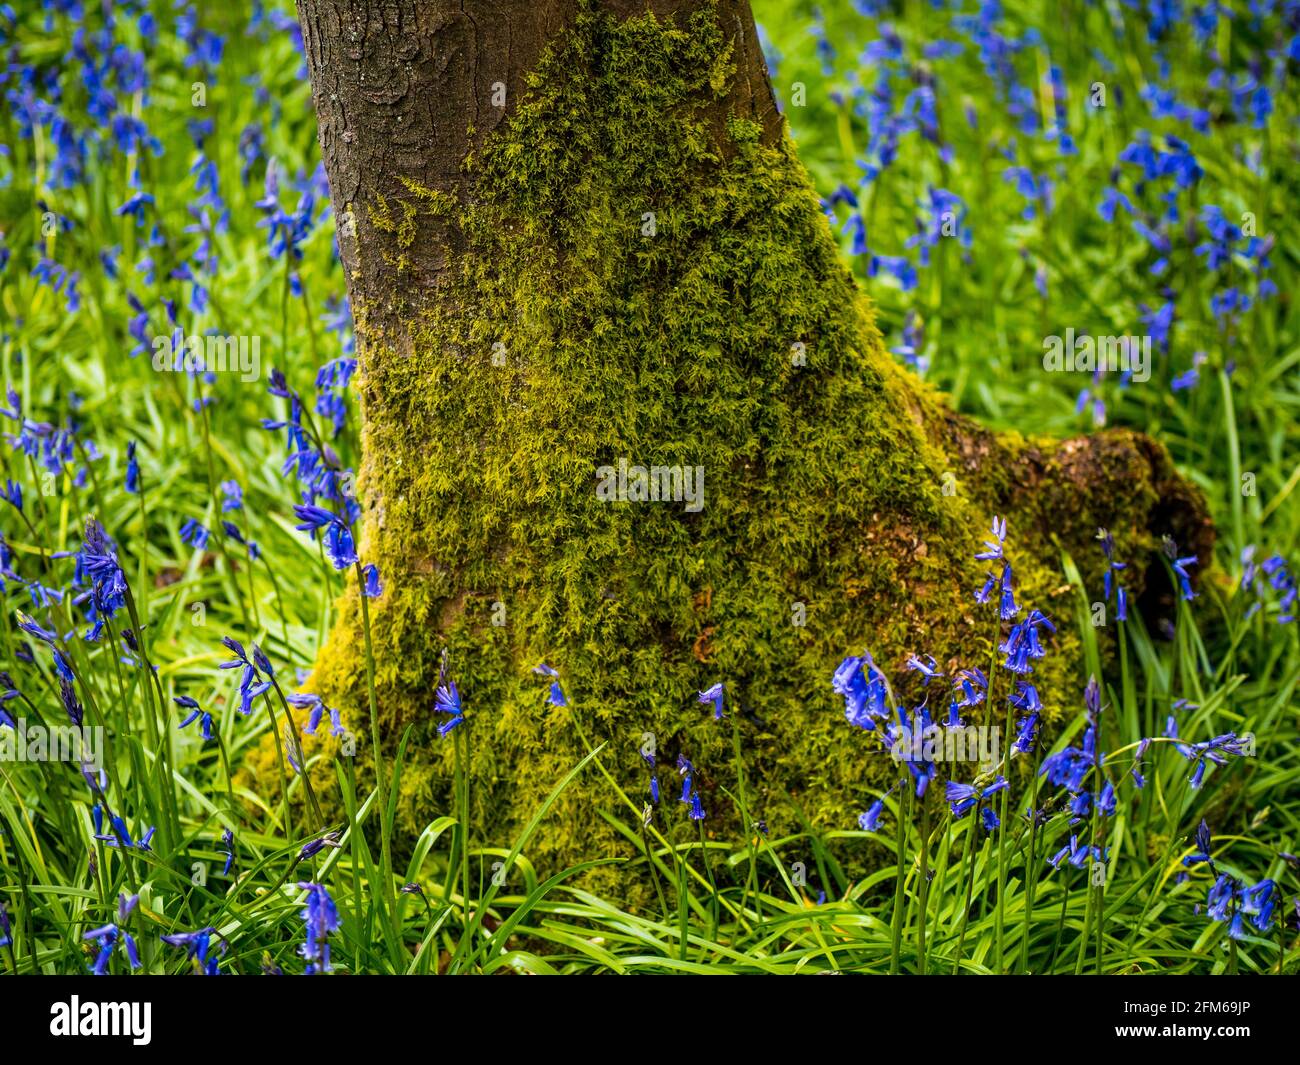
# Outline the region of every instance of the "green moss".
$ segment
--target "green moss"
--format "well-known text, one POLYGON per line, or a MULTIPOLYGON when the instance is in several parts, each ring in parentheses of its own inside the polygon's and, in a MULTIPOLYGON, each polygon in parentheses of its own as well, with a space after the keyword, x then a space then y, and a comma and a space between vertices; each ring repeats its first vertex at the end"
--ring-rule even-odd
MULTIPOLYGON (((740 713, 754 810, 777 837, 798 830, 796 802, 818 830, 846 830, 895 770, 872 737, 847 725, 829 678, 843 655, 869 649, 909 698, 920 694, 902 667, 909 653, 931 653, 947 666, 988 666, 994 622, 971 598, 985 572, 972 558, 993 513, 1009 513, 1019 598, 1063 618, 1075 602, 1056 565, 1063 497, 1023 490, 1028 467, 1050 480, 1054 445, 987 433, 949 411, 938 394, 898 367, 883 348, 871 308, 842 263, 813 189, 789 142, 766 146, 751 123, 710 124, 709 108, 732 76, 731 46, 707 10, 683 26, 586 14, 543 64, 508 127, 468 162, 478 196, 468 208, 413 185, 409 202, 366 205, 394 260, 405 255, 419 210, 457 218, 468 245, 436 310, 409 324, 415 355, 398 354, 361 324, 366 425, 360 491, 367 501, 362 556, 379 564, 389 589, 373 610, 383 733, 395 744, 406 724, 416 725, 399 801, 401 827, 410 835, 448 807, 452 750, 436 736, 431 684, 445 643, 470 716, 477 842, 505 848, 548 791, 582 756, 571 715, 608 746, 604 761, 638 802, 647 783, 638 751, 643 733, 655 734, 662 767, 684 752, 698 765, 711 835, 736 839, 729 734, 694 697, 717 680, 726 682, 731 713, 740 713), (706 506, 696 514, 675 503, 605 503, 596 498, 596 470, 625 458, 632 464, 703 466, 706 506), (543 659, 560 668, 572 708, 550 708, 530 667, 543 659)), ((529 854, 540 867, 636 853, 599 815, 635 821, 594 771, 564 794, 529 854)), ((368 734, 355 588, 311 682, 361 736, 368 734)), ((1074 711, 1079 650, 1067 620, 1039 676, 1052 716, 1074 711)), ((1123 493, 1103 505, 1124 546, 1138 546, 1147 500, 1120 516, 1123 493)), ((665 773, 665 832, 690 837, 665 773)), ((636 876, 618 871, 598 886, 633 897, 636 876)))

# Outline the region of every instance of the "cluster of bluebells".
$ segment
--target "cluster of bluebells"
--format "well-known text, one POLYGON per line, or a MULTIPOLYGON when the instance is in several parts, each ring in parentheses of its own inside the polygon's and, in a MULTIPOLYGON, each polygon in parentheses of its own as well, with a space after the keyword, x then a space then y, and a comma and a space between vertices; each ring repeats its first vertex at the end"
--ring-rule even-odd
MULTIPOLYGON (((1246 313, 1278 295, 1273 273, 1274 236, 1255 230, 1255 218, 1229 207, 1241 190, 1268 176, 1267 146, 1280 136, 1278 99, 1293 91, 1300 54, 1300 18, 1293 0, 1251 0, 1248 17, 1214 1, 1124 2, 1102 19, 1114 32, 1091 47, 1092 62, 1065 64, 1049 36, 997 0, 977 4, 975 12, 953 12, 939 4, 900 23, 894 6, 873 0, 857 0, 832 23, 817 12, 811 25, 817 53, 841 127, 867 138, 844 163, 858 171, 823 201, 866 277, 889 276, 903 293, 900 309, 915 309, 922 292, 917 282, 935 244, 934 218, 964 218, 963 197, 988 192, 962 183, 1000 156, 1005 162, 1002 178, 1017 194, 1021 218, 981 227, 987 259, 1012 252, 989 243, 1049 220, 1056 209, 1055 187, 1064 180, 1088 182, 1090 158, 1080 155, 1078 136, 1127 101, 1117 56, 1131 51, 1133 32, 1147 36, 1140 98, 1124 111, 1127 140, 1095 178, 1097 216, 1140 253, 1148 285, 1117 293, 1114 333, 1129 334, 1136 320, 1166 356, 1177 319, 1218 332, 1228 372, 1246 313), (948 188, 932 188, 901 254, 886 254, 897 221, 881 226, 877 201, 898 202, 938 171, 948 188), (940 110, 957 82, 987 102, 965 103, 963 121, 940 110), (1236 19, 1230 51, 1219 52, 1219 26, 1236 19), (889 195, 878 194, 878 185, 892 176, 896 185, 889 195), (852 50, 845 44, 861 32, 866 47, 852 50), (1222 141, 1233 158, 1224 163, 1222 141)), ((1108 419, 1109 392, 1120 393, 1130 385, 1132 369, 1099 368, 1077 397, 1077 411, 1102 426, 1108 419)), ((1051 237, 1039 232, 1016 247, 1042 299, 1047 299, 1050 255, 1036 250, 1051 237)), ((1195 388, 1206 351, 1181 368, 1166 360, 1175 392, 1195 388)), ((963 261, 969 261, 971 235, 960 224, 937 235, 959 237, 963 261)), ((897 348, 907 360, 915 346, 904 340, 897 348)), ((780 60, 759 30, 771 63, 780 60)))
MULTIPOLYGON (((870 41, 859 57, 859 65, 875 75, 869 84, 852 74, 846 88, 833 92, 834 102, 864 124, 868 132, 868 144, 857 162, 860 172, 855 189, 843 184, 822 204, 833 221, 839 206, 848 211, 840 227, 850 237, 849 252, 862 258, 867 277, 890 276, 904 293, 918 287, 918 270, 931 266, 933 250, 946 238, 954 238, 966 256, 973 242, 964 200, 952 190, 931 185, 917 204, 913 232, 903 243, 902 255, 871 248, 861 201, 897 159, 903 141, 914 138, 931 147, 937 160, 945 165, 953 160, 952 146, 942 137, 933 61, 961 53, 962 45, 949 41, 933 42, 911 57, 900 33, 889 20, 879 23, 877 38, 870 41)), ((835 49, 821 30, 817 45, 829 74, 834 70, 835 49)))
POLYGON ((329 718, 331 735, 338 737, 346 736, 346 732, 341 719, 340 711, 336 708, 328 707, 318 695, 304 692, 291 694, 286 697, 288 703, 296 708, 308 710, 308 719, 302 731, 309 735, 315 735, 325 716, 329 718))
POLYGON ((340 919, 336 906, 328 891, 323 885, 312 882, 300 882, 297 887, 306 892, 305 906, 300 914, 305 926, 305 939, 299 953, 307 961, 306 974, 311 975, 331 972, 329 936, 340 929, 340 919))
POLYGON ((255 206, 265 214, 259 225, 268 229, 268 248, 271 259, 285 259, 290 288, 295 296, 303 296, 303 287, 297 265, 303 258, 303 245, 328 214, 328 207, 316 214, 318 199, 328 199, 328 187, 324 178, 323 165, 319 166, 310 178, 294 183, 299 194, 296 206, 292 212, 284 210, 280 202, 281 167, 274 158, 266 168, 263 197, 255 206))
POLYGON ((441 737, 445 737, 466 721, 460 693, 455 681, 448 677, 448 657, 445 651, 441 659, 439 680, 435 690, 435 711, 445 716, 436 728, 441 737))
POLYGON ((1228 936, 1239 940, 1246 936, 1245 924, 1247 919, 1260 934, 1267 934, 1272 928, 1279 892, 1273 879, 1265 879, 1252 886, 1248 886, 1240 880, 1225 873, 1220 875, 1208 890, 1206 910, 1213 921, 1228 923, 1228 936))
MULTIPOLYGON (((0 415, 14 424, 15 429, 4 434, 6 441, 14 452, 56 478, 70 476, 74 486, 80 490, 89 482, 90 464, 100 461, 103 457, 94 440, 86 434, 73 413, 68 414, 62 426, 53 422, 35 419, 24 414, 22 397, 11 387, 6 393, 6 404, 0 407, 0 415)), ((20 495, 9 500, 17 509, 22 510, 22 500, 20 495)), ((78 401, 73 398, 71 405, 75 410, 78 401)))
MULTIPOLYGON (((210 926, 188 932, 167 934, 160 937, 163 943, 184 950, 187 958, 199 974, 211 976, 218 975, 219 951, 213 948, 212 939, 216 933, 214 928, 210 926)), ((220 945, 224 950, 224 942, 220 945)))
MULTIPOLYGON (((1280 894, 1275 880, 1265 879, 1252 886, 1218 868, 1213 858, 1211 829, 1203 818, 1195 833, 1195 844, 1192 852, 1183 858, 1183 865, 1190 868, 1205 864, 1214 880, 1207 892, 1206 912, 1212 920, 1227 924, 1229 938, 1241 939, 1246 936, 1246 920, 1261 934, 1267 934, 1272 928, 1275 911, 1280 894)), ((1188 874, 1181 874, 1180 879, 1185 880, 1188 874)))
POLYGON ((139 902, 139 894, 129 896, 119 895, 116 918, 116 922, 104 925, 83 933, 83 940, 96 942, 97 948, 96 957, 90 968, 93 975, 107 975, 110 963, 119 945, 123 948, 129 966, 132 970, 141 968, 140 954, 134 936, 124 928, 139 902))
MULTIPOLYGON (((230 217, 209 143, 216 125, 199 106, 184 125, 194 152, 185 169, 190 182, 183 223, 164 221, 155 191, 180 185, 161 138, 150 128, 156 114, 176 111, 171 99, 154 99, 156 72, 185 86, 200 86, 204 94, 218 82, 226 53, 226 37, 204 26, 197 5, 181 2, 169 9, 170 25, 162 25, 149 4, 93 4, 48 2, 42 21, 33 10, 0 18, 0 43, 17 24, 31 40, 65 41, 67 50, 40 48, 28 60, 20 46, 6 47, 8 66, 0 81, 20 139, 40 143, 29 157, 42 162, 41 184, 58 192, 85 187, 85 204, 99 204, 92 184, 97 163, 124 166, 128 188, 112 213, 136 230, 134 261, 123 262, 123 243, 92 244, 82 236, 85 220, 74 210, 71 218, 37 204, 52 222, 32 248, 30 277, 62 299, 65 314, 81 312, 81 270, 92 267, 117 286, 131 314, 130 334, 137 340, 136 355, 148 347, 151 317, 177 328, 181 309, 164 292, 166 286, 185 290, 185 311, 198 317, 211 308, 211 289, 218 270, 217 241, 229 229, 230 217), (177 42, 179 55, 160 47, 163 38, 177 42)), ((297 213, 272 223, 272 253, 295 251, 320 216, 301 202, 297 213)), ((295 20, 280 13, 266 17, 257 4, 247 28, 266 39, 265 26, 287 37, 301 54, 302 42, 295 20)), ((247 184, 262 156, 263 130, 255 123, 240 136, 241 178, 247 184)), ((319 201, 324 178, 315 173, 301 181, 310 200, 319 201)), ((267 107, 274 125, 280 122, 280 107, 267 107)), ((9 248, 0 251, 0 272, 8 265, 9 248)), ((76 198, 64 195, 60 202, 83 206, 76 198)))
POLYGON ((1100 725, 1103 706, 1100 685, 1095 677, 1091 677, 1085 690, 1085 729, 1079 746, 1071 745, 1043 759, 1039 772, 1054 786, 1065 789, 1070 797, 1068 808, 1071 825, 1088 819, 1094 811, 1104 816, 1112 816, 1116 808, 1116 794, 1113 784, 1104 774, 1105 755, 1100 746, 1100 725))
POLYGON ((226 635, 221 642, 235 656, 219 665, 222 670, 240 669, 239 696, 239 712, 246 716, 252 713, 253 700, 271 690, 274 678, 274 670, 268 658, 255 643, 252 647, 252 657, 250 658, 243 645, 233 638, 226 635))
POLYGON ((315 412, 330 423, 333 437, 337 438, 345 428, 348 412, 347 398, 351 381, 356 371, 355 341, 349 304, 346 295, 340 299, 327 300, 327 313, 323 318, 328 330, 338 333, 342 354, 324 364, 318 372, 315 383, 317 391, 315 412))
POLYGON ((676 764, 678 771, 682 778, 683 782, 680 801, 688 806, 688 819, 702 823, 706 816, 696 782, 696 771, 692 762, 684 755, 679 755, 676 764))
MULTIPOLYGON (((894 698, 888 680, 869 654, 845 657, 832 677, 832 690, 844 698, 848 723, 874 734, 891 755, 902 747, 912 752, 905 760, 917 797, 922 797, 939 770, 926 744, 915 744, 912 738, 928 736, 937 727, 929 709, 931 685, 948 680, 947 715, 943 726, 951 730, 964 729, 963 711, 987 704, 990 679, 980 668, 965 668, 946 675, 932 655, 911 655, 906 664, 907 671, 919 674, 926 696, 910 710, 894 698)), ((1041 632, 1055 632, 1052 622, 1038 610, 1029 610, 1023 620, 1017 620, 1022 610, 1015 600, 1013 570, 1006 556, 1007 525, 1004 519, 994 518, 989 537, 974 558, 991 565, 982 588, 975 593, 977 604, 995 602, 1003 669, 1013 676, 1007 700, 1011 712, 1021 711, 1013 753, 1027 753, 1033 751, 1043 707, 1036 688, 1028 679, 1033 661, 1045 655, 1041 632), (1011 623, 1004 640, 1001 634, 1005 623, 1011 623)), ((949 780, 945 791, 955 817, 962 817, 979 807, 983 826, 991 831, 999 827, 999 817, 983 801, 1007 787, 1006 778, 999 776, 979 786, 949 780)), ((883 796, 858 819, 864 830, 874 831, 885 805, 883 796)))
MULTIPOLYGON (((281 473, 295 472, 302 501, 292 507, 299 520, 297 528, 322 539, 326 552, 336 570, 343 571, 359 564, 353 527, 360 515, 360 506, 350 489, 353 473, 345 468, 333 447, 321 438, 310 421, 304 422, 305 408, 301 396, 290 388, 282 371, 272 370, 269 388, 271 395, 288 400, 288 416, 283 420, 267 419, 262 422, 265 429, 286 431, 288 451, 281 473)), ((362 592, 370 598, 383 594, 380 573, 374 563, 362 567, 362 592)))
POLYGON ((948 780, 945 790, 945 797, 949 803, 951 812, 955 818, 960 818, 978 807, 983 826, 988 832, 999 828, 1000 820, 991 805, 983 805, 983 801, 1008 788, 1008 782, 1004 776, 999 775, 990 783, 982 787, 948 780))
POLYGON ((1286 624, 1294 621, 1296 614, 1297 586, 1295 578, 1285 558, 1279 554, 1273 554, 1262 562, 1255 562, 1257 548, 1253 545, 1249 545, 1240 553, 1243 570, 1240 585, 1242 591, 1250 594, 1253 598, 1246 610, 1245 617, 1250 618, 1263 609, 1271 599, 1276 609, 1276 624, 1286 624))
MULTIPOLYGON (((844 698, 846 718, 852 726, 864 729, 875 736, 885 751, 892 753, 901 746, 911 749, 911 737, 927 735, 934 726, 926 701, 909 710, 892 698, 892 690, 886 677, 868 653, 861 656, 848 656, 838 666, 832 678, 832 690, 844 698)), ((922 797, 937 773, 937 764, 922 751, 922 757, 907 759, 905 763, 912 778, 916 797, 922 797)))
POLYGON ((1005 552, 1007 529, 1005 519, 994 517, 991 534, 974 557, 978 561, 992 563, 994 567, 986 573, 984 585, 975 593, 976 603, 985 604, 996 595, 999 624, 1010 622, 1010 627, 997 649, 1005 656, 1001 667, 1013 675, 1013 687, 1008 699, 1010 706, 1026 715, 1019 722, 1015 750, 1025 753, 1031 750, 1041 716, 1042 703, 1036 687, 1028 678, 1033 672, 1033 663, 1047 654, 1042 642, 1042 632, 1055 633, 1054 623, 1038 609, 1029 609, 1022 620, 1017 620, 1022 610, 1015 600, 1013 571, 1005 552))
POLYGON ((1127 567, 1127 563, 1118 561, 1115 556, 1115 546, 1113 537, 1107 529, 1098 529, 1098 537, 1106 562, 1106 569, 1103 577, 1105 602, 1109 604, 1114 596, 1117 621, 1126 621, 1128 617, 1128 597, 1126 589, 1120 582, 1120 576, 1127 567))

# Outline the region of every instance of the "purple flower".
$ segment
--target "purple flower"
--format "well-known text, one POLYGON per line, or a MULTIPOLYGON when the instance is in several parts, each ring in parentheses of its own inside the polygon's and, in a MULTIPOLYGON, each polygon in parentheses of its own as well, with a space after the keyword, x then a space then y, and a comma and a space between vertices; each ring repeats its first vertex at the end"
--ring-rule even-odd
POLYGON ((337 571, 347 569, 358 561, 353 536, 349 527, 333 512, 312 504, 295 504, 293 509, 300 520, 297 529, 311 532, 314 538, 317 532, 323 531, 326 551, 337 571))
POLYGON ((213 976, 218 975, 218 960, 216 954, 211 951, 211 938, 216 930, 210 926, 189 932, 167 934, 160 937, 161 941, 170 946, 182 948, 186 951, 187 959, 197 961, 201 972, 205 975, 213 976))
POLYGON ((713 703, 715 721, 723 720, 724 692, 723 684, 719 681, 704 691, 698 692, 698 702, 703 703, 713 703))
POLYGON ((533 669, 533 673, 552 678, 547 698, 548 704, 557 707, 564 707, 568 705, 567 699, 560 684, 558 671, 543 661, 533 669))
POLYGON ((323 885, 309 882, 299 882, 298 887, 307 892, 306 903, 300 915, 305 925, 305 941, 299 952, 307 961, 306 974, 312 975, 331 971, 328 937, 340 928, 339 916, 334 902, 323 885))
POLYGON ((199 703, 191 697, 181 695, 173 698, 174 703, 191 712, 179 724, 178 728, 185 728, 197 719, 201 719, 201 729, 203 738, 206 742, 214 738, 212 717, 210 713, 202 711, 199 703))
POLYGON ((448 720, 438 725, 438 732, 440 736, 444 737, 465 721, 460 695, 455 681, 448 681, 438 686, 435 693, 435 710, 448 716, 448 720))

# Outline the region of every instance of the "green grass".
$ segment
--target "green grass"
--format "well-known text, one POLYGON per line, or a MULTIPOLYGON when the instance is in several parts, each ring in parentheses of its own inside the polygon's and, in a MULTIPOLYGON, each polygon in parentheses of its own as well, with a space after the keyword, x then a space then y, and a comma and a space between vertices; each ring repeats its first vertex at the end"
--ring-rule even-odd
MULTIPOLYGON (((1099 630, 1091 623, 1100 588, 1085 588, 1063 557, 1062 580, 1076 587, 1083 674, 1104 686, 1101 770, 1118 790, 1116 813, 1069 826, 1058 789, 1020 772, 994 799, 1004 830, 990 834, 939 804, 924 814, 906 787, 887 798, 878 829, 806 823, 798 833, 717 839, 688 825, 667 773, 664 802, 643 826, 643 799, 620 791, 606 767, 637 755, 583 730, 589 753, 565 779, 537 783, 552 798, 579 773, 609 785, 593 816, 619 829, 627 845, 611 862, 642 878, 649 871, 654 901, 628 913, 581 888, 584 867, 556 871, 529 863, 530 846, 548 830, 550 797, 510 847, 487 848, 461 831, 472 780, 462 780, 453 809, 434 810, 412 853, 390 853, 392 805, 402 772, 401 752, 379 787, 360 791, 348 757, 314 758, 284 789, 296 795, 307 779, 339 788, 348 820, 317 826, 277 790, 255 793, 240 784, 239 765, 288 712, 273 690, 239 711, 222 636, 266 650, 285 694, 309 667, 343 585, 317 544, 296 530, 282 436, 261 427, 285 402, 266 394, 266 372, 279 367, 310 398, 315 372, 341 353, 341 335, 323 323, 327 299, 343 294, 329 218, 303 244, 301 297, 292 293, 284 259, 271 259, 257 206, 266 158, 241 180, 240 133, 257 124, 269 155, 283 164, 281 203, 294 207, 291 175, 310 175, 318 163, 310 97, 291 40, 266 24, 246 38, 247 17, 226 4, 203 10, 202 24, 229 37, 215 71, 186 66, 168 5, 157 5, 161 39, 150 49, 148 92, 121 94, 121 108, 146 120, 166 152, 90 153, 83 180, 64 186, 48 126, 24 138, 19 107, 1 105, 0 227, 11 258, 0 277, 0 369, 32 421, 77 424, 73 454, 49 471, 13 446, 2 447, 7 477, 23 486, 22 513, 3 503, 0 528, 11 553, 5 587, 5 667, 22 695, 3 705, 14 717, 63 721, 50 649, 17 629, 16 610, 63 634, 83 630, 70 559, 94 513, 116 543, 133 599, 98 642, 62 640, 89 723, 105 726, 109 812, 157 830, 150 851, 108 847, 94 836, 94 796, 73 764, 0 761, 0 895, 12 926, 0 969, 54 974, 83 971, 96 951, 85 932, 113 921, 119 894, 140 894, 126 928, 141 949, 142 972, 186 972, 195 963, 158 936, 213 927, 219 970, 301 972, 303 881, 327 885, 341 928, 331 938, 335 972, 1294 972, 1300 959, 1294 922, 1230 940, 1225 923, 1206 917, 1206 865, 1183 866, 1203 818, 1218 871, 1250 884, 1276 879, 1279 918, 1295 911, 1300 648, 1295 623, 1280 623, 1277 590, 1243 590, 1241 550, 1255 544, 1257 562, 1277 552, 1296 569, 1300 362, 1292 295, 1298 287, 1295 163, 1298 99, 1289 79, 1274 93, 1275 110, 1265 125, 1232 113, 1228 95, 1208 87, 1214 60, 1184 25, 1150 48, 1144 21, 1123 5, 1075 6, 1059 19, 1046 5, 1008 2, 1003 32, 1043 36, 1013 61, 1035 96, 1040 132, 1025 134, 947 13, 907 2, 890 15, 913 60, 922 41, 963 38, 966 54, 932 62, 939 127, 953 148, 950 159, 913 131, 900 140, 897 159, 868 187, 857 164, 868 144, 869 121, 831 95, 872 83, 858 57, 880 22, 844 2, 821 4, 837 55, 824 74, 811 5, 759 2, 756 15, 779 54, 774 79, 801 153, 828 197, 841 182, 855 190, 872 250, 897 256, 915 229, 916 200, 938 184, 963 197, 972 242, 937 241, 931 265, 908 292, 886 277, 867 278, 867 257, 851 255, 895 344, 909 310, 923 321, 927 375, 988 425, 1068 436, 1091 427, 1092 411, 1074 412, 1086 376, 1042 371, 1043 338, 1071 327, 1099 335, 1141 333, 1141 305, 1156 306, 1173 285, 1178 316, 1148 382, 1098 385, 1108 421, 1151 432, 1210 498, 1221 537, 1216 561, 1200 559, 1199 596, 1164 616, 1140 617, 1099 630), (1208 297, 1231 283, 1258 286, 1241 254, 1210 273, 1194 250, 1205 234, 1174 234, 1168 274, 1153 278, 1154 254, 1122 219, 1104 223, 1095 209, 1120 152, 1142 129, 1184 137, 1205 176, 1178 200, 1184 220, 1215 203, 1275 238, 1269 275, 1280 291, 1228 326, 1216 323, 1208 297), (149 353, 130 356, 128 290, 142 298, 150 335, 168 329, 161 300, 175 300, 186 333, 213 330, 261 338, 262 381, 153 372, 149 353), (196 314, 187 284, 166 277, 199 240, 184 230, 196 197, 188 121, 202 118, 230 228, 216 236, 209 306, 196 314), (1255 737, 1253 754, 1210 769, 1201 788, 1188 785, 1191 764, 1162 736, 1171 713, 1185 742, 1230 733, 1255 737), (1212 110, 1206 135, 1172 119, 1153 119, 1139 91, 1159 81, 1159 54, 1174 66, 1168 83, 1186 102, 1212 110), (1042 135, 1043 85, 1052 64, 1062 68, 1076 156, 1042 135), (1054 179, 1055 207, 1023 219, 1024 200, 1003 177, 1013 139, 1017 162, 1054 179), (1091 886, 1093 867, 1046 862, 1076 834, 1106 846, 1104 886, 1091 886), (29 274, 41 254, 80 272, 80 309, 29 274), (257 543, 260 559, 220 530, 222 481, 237 480, 244 508, 225 515, 257 543), (213 714, 216 740, 180 728, 173 695, 191 695, 213 714), (114 213, 131 192, 131 174, 157 199, 144 226, 114 213), (127 441, 138 441, 143 492, 123 490, 127 441), (142 634, 156 681, 124 650, 123 627, 142 634), (206 551, 180 539, 189 519, 214 531, 206 551), (1152 737, 1139 790, 1127 775, 1142 737, 1152 737), (329 846, 299 864, 302 844, 327 829, 339 833, 329 846), (1172 391, 1197 352, 1205 352, 1195 388, 1172 391), (146 251, 156 259, 158 282, 148 285, 133 268, 146 251), (33 580, 66 593, 64 603, 36 604, 33 580), (221 833, 234 832, 235 860, 227 876, 221 833), (1085 106, 1094 82, 1104 82, 1108 104, 1085 106), (1046 804, 1052 813, 1031 831, 1024 814, 1046 804), (118 277, 97 256, 120 245, 118 277), (192 106, 196 82, 206 84, 206 108, 192 106), (792 106, 795 82, 806 85, 806 107, 792 106), (978 131, 965 122, 966 105, 978 112, 978 131)), ((1289 42, 1279 15, 1255 29, 1244 11, 1214 31, 1232 73, 1289 42)), ((15 34, 22 61, 51 70, 74 32, 68 17, 25 10, 15 34)), ((332 445, 345 468, 356 466, 356 400, 332 445)), ((86 96, 73 66, 62 82, 65 109, 84 129, 86 96)), ((1077 714, 1037 758, 1079 741, 1084 693, 1077 714)), ((1134 191, 1131 167, 1120 186, 1151 210, 1159 193, 1134 191)), ((445 742, 486 742, 472 721, 445 742)), ((121 18, 118 39, 141 42, 131 19, 121 18)), ((754 823, 747 795, 726 796, 754 823)), ((845 725, 845 742, 875 742, 845 725)), ((120 945, 110 971, 127 972, 120 945)))

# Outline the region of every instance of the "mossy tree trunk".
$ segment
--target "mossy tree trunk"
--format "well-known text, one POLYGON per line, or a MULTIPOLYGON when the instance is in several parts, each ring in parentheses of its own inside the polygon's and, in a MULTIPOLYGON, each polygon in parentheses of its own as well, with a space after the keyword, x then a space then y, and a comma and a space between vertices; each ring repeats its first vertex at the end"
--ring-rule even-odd
MULTIPOLYGON (((933 654, 944 667, 988 666, 997 619, 973 600, 987 567, 972 558, 994 514, 1007 516, 1018 598, 1065 622, 1037 677, 1050 715, 1072 709, 1080 668, 1069 620, 1078 596, 1061 575, 1061 549, 1097 574, 1096 528, 1110 528, 1139 591, 1148 559, 1163 533, 1208 563, 1212 533, 1199 495, 1176 475, 1160 445, 1124 430, 1059 442, 991 432, 950 410, 937 392, 897 366, 882 346, 871 307, 848 273, 773 99, 747 3, 740 0, 355 1, 299 0, 299 11, 357 331, 363 420, 363 560, 378 562, 387 588, 374 607, 382 732, 393 743, 415 724, 400 808, 408 830, 447 810, 452 755, 437 735, 432 691, 445 645, 469 715, 478 841, 502 848, 583 751, 574 726, 609 744, 603 759, 637 803, 647 792, 641 737, 654 734, 663 781, 665 831, 689 833, 667 766, 682 752, 696 764, 710 833, 735 830, 729 730, 695 694, 721 680, 740 724, 754 812, 779 833, 798 829, 795 802, 819 829, 849 828, 890 768, 874 744, 847 724, 829 679, 843 655, 868 650, 906 688, 902 665, 909 653, 933 654), (620 464, 703 469, 703 503, 606 500, 599 489, 620 464), (543 659, 558 668, 570 706, 553 707, 530 668, 543 659)), ((595 772, 567 791, 531 853, 552 862, 635 853, 599 813, 636 823, 595 772)), ((365 684, 354 587, 312 683, 365 736, 365 684)))

